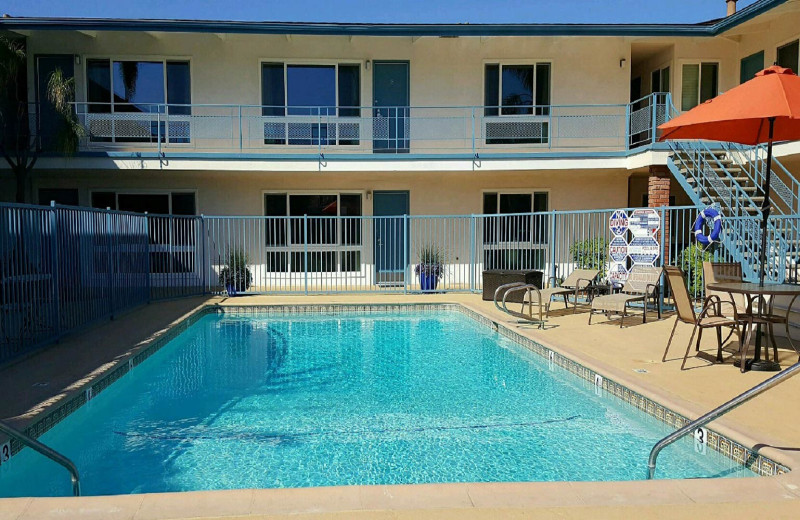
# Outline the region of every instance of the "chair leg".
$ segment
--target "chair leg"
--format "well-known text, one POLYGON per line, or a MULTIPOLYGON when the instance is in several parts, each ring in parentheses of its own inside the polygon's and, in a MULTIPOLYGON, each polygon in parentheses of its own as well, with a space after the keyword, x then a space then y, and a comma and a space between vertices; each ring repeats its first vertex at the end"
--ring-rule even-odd
POLYGON ((590 309, 589 316, 588 324, 591 325, 592 317, 594 313, 593 309, 590 309))
MULTIPOLYGON (((562 296, 564 297, 565 306, 565 310, 568 310, 569 307, 568 296, 566 293, 562 296)), ((573 314, 575 311, 576 306, 577 308, 577 299, 575 302, 574 310, 573 308, 573 314)))
POLYGON ((746 358, 755 325, 751 321, 751 323, 745 325, 745 338, 743 342, 741 342, 739 355, 740 361, 740 370, 743 374, 746 370, 746 358))
POLYGON ((623 309, 622 314, 620 320, 620 329, 623 329, 624 319, 626 315, 627 304, 623 304, 623 309))
POLYGON ((666 348, 662 357, 662 362, 665 362, 670 347, 679 321, 680 320, 676 317, 675 323, 672 329, 666 348))
POLYGON ((647 321, 647 299, 645 298, 643 302, 644 311, 643 314, 643 323, 646 323, 647 321))
MULTIPOLYGON (((778 352, 777 347, 776 340, 775 342, 774 326, 771 321, 768 326, 768 330, 773 349, 774 362, 779 362, 778 352)), ((769 349, 764 349, 767 350, 769 349)))
POLYGON ((719 327, 716 327, 717 338, 718 348, 716 360, 718 362, 722 362, 722 347, 723 343, 722 338, 722 333, 721 326, 717 326, 719 327))
MULTIPOLYGON (((680 369, 684 370, 685 366, 694 338, 698 328, 696 323, 693 328, 692 334, 688 343, 686 349, 682 363, 680 369)), ((702 333, 702 329, 701 330, 702 333)))
POLYGON ((700 348, 700 345, 702 337, 703 332, 703 328, 700 328, 698 335, 697 342, 695 346, 695 351, 698 352, 699 352, 700 348))

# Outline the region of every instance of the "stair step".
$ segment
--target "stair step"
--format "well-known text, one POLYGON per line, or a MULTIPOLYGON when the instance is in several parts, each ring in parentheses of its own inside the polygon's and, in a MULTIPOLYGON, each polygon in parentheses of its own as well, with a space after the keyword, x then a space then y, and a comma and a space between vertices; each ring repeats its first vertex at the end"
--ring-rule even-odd
MULTIPOLYGON (((743 187, 750 185, 750 179, 747 177, 737 177, 722 177, 718 179, 726 184, 730 184, 734 181, 743 187)), ((689 184, 694 184, 698 181, 693 177, 687 177, 685 174, 686 179, 689 184)))

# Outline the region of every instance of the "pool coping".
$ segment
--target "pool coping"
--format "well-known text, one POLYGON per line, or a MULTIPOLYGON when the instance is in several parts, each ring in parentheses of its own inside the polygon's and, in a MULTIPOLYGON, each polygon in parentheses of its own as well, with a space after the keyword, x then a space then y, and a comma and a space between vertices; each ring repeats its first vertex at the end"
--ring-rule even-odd
MULTIPOLYGON (((585 359, 577 360, 540 338, 533 339, 493 319, 480 310, 461 302, 441 302, 433 303, 382 303, 366 304, 348 303, 268 304, 204 303, 176 320, 150 339, 132 350, 130 354, 115 361, 104 371, 77 384, 58 406, 42 406, 34 416, 20 419, 29 423, 23 430, 35 436, 41 435, 142 362, 199 319, 210 313, 282 313, 380 312, 406 310, 455 310, 490 327, 555 364, 590 382, 594 382, 594 375, 602 376, 601 386, 603 391, 622 399, 660 421, 678 427, 686 423, 691 412, 672 403, 667 407, 659 403, 672 400, 628 380, 623 384, 605 375, 609 372, 585 359)), ((785 499, 787 493, 794 498, 800 497, 800 491, 795 495, 796 486, 786 487, 787 473, 795 461, 782 452, 771 448, 748 449, 745 445, 758 446, 758 441, 741 432, 723 425, 718 425, 714 430, 709 430, 709 446, 738 463, 758 468, 758 474, 775 476, 765 479, 779 484, 785 499)), ((561 482, 547 483, 535 482, 531 483, 498 483, 460 484, 472 488, 476 486, 492 488, 509 484, 536 486, 562 484, 583 487, 587 483, 561 482)), ((647 481, 617 481, 596 484, 614 484, 636 488, 647 481)), ((382 488, 432 486, 457 486, 458 484, 398 485, 394 486, 376 486, 382 488)), ((650 483, 681 482, 681 480, 659 480, 650 483)), ((12 441, 12 453, 19 451, 17 443, 12 441)), ((184 493, 162 493, 157 495, 188 495, 184 493)), ((18 499, 0 499, 0 506, 8 501, 18 499)), ((282 490, 255 490, 256 493, 282 490)), ((220 494, 217 490, 205 492, 200 493, 220 494)), ((728 481, 753 479, 725 479, 728 481)), ((706 479, 712 482, 720 479, 706 479)), ((353 486, 359 488, 372 486, 353 486)))

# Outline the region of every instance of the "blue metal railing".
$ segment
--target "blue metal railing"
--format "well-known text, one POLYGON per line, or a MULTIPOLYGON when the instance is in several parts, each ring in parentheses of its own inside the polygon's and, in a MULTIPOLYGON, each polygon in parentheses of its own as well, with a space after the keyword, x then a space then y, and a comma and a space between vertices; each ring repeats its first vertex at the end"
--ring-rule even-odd
MULTIPOLYGON (((380 154, 383 159, 405 154, 470 156, 520 154, 608 152, 620 153, 653 145, 658 125, 669 119, 671 98, 669 93, 655 93, 630 103, 521 106, 301 107, 249 105, 199 104, 186 105, 164 104, 75 103, 75 114, 86 131, 81 150, 151 150, 161 153, 190 153, 194 151, 213 153, 241 153, 307 156, 380 154)), ((29 113, 36 119, 35 106, 29 113)))

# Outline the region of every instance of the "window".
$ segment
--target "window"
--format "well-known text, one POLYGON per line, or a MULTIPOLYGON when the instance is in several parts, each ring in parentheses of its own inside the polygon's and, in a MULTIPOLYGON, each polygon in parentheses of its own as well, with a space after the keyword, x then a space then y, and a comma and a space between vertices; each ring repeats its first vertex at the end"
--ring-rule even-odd
MULTIPOLYGON (((496 64, 485 64, 484 106, 484 116, 549 116, 550 106, 550 63, 537 63, 526 65, 496 64)), ((496 120, 486 122, 485 134, 487 144, 512 144, 527 143, 542 144, 548 141, 548 122, 543 119, 523 118, 504 122, 496 120)))
MULTIPOLYGON (((642 207, 644 208, 649 207, 649 194, 647 193, 643 193, 642 195, 641 206, 642 207)), ((676 196, 672 195, 670 195, 668 201, 668 205, 671 206, 675 206, 676 204, 676 196)))
POLYGON ((798 72, 798 59, 800 52, 800 41, 796 40, 778 48, 777 51, 776 61, 779 66, 792 69, 794 72, 798 72))
POLYGON ((754 78, 756 73, 760 71, 764 68, 764 51, 760 51, 751 55, 741 59, 740 64, 740 84, 754 78))
POLYGON ((188 61, 146 61, 90 59, 86 63, 88 114, 132 114, 116 116, 112 119, 100 116, 88 116, 89 125, 93 141, 122 142, 157 142, 160 136, 161 142, 178 143, 189 143, 189 120, 180 116, 191 115, 191 96, 190 69, 188 61), (141 114, 165 114, 160 117, 142 117, 141 114))
POLYGON ((541 213, 548 210, 548 192, 515 193, 485 192, 483 198, 483 214, 498 216, 484 218, 483 240, 484 246, 484 263, 486 269, 540 269, 544 267, 545 254, 547 245, 549 215, 541 213))
POLYGON ((664 92, 670 92, 670 68, 667 66, 653 71, 651 75, 651 93, 664 92))
POLYGON ((91 193, 91 206, 97 208, 142 213, 146 212, 150 215, 147 220, 149 237, 150 273, 189 273, 195 271, 195 247, 197 238, 196 220, 173 218, 162 215, 190 216, 196 214, 195 192, 130 193, 109 191, 96 191, 91 193))
POLYGON ((361 265, 362 225, 360 218, 345 218, 362 216, 362 198, 360 194, 305 194, 269 193, 264 196, 265 212, 266 220, 265 242, 268 249, 266 257, 267 270, 273 272, 303 272, 305 267, 311 272, 343 272, 360 271, 361 265), (308 246, 308 254, 306 257, 306 242, 308 246))
POLYGON ((48 188, 41 188, 38 190, 39 204, 42 205, 50 205, 52 200, 58 205, 78 206, 79 202, 78 189, 48 188))
POLYGON ((718 63, 695 63, 693 64, 684 64, 682 68, 682 89, 681 110, 686 111, 717 96, 718 92, 718 63))
POLYGON ((264 144, 315 145, 358 145, 359 126, 357 122, 338 122, 336 118, 360 117, 360 64, 315 65, 275 63, 262 63, 262 116, 281 118, 283 119, 264 122, 264 144), (299 118, 293 118, 288 122, 282 118, 288 116, 310 116, 308 123, 299 118))

